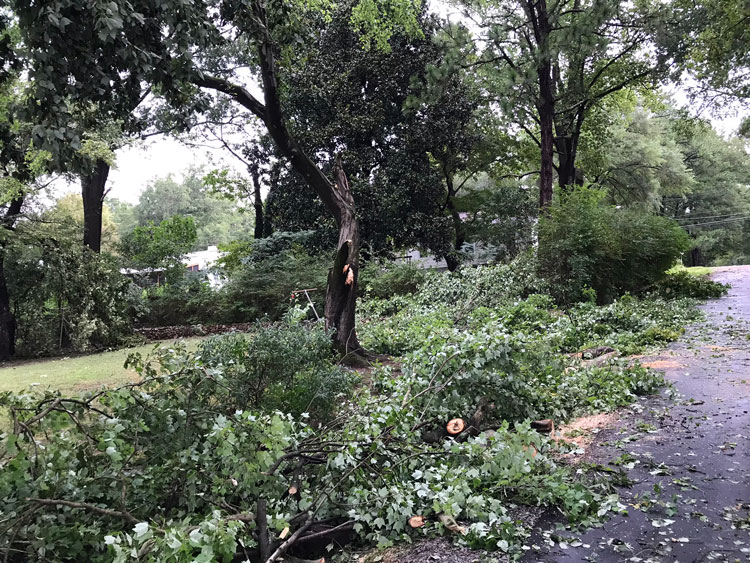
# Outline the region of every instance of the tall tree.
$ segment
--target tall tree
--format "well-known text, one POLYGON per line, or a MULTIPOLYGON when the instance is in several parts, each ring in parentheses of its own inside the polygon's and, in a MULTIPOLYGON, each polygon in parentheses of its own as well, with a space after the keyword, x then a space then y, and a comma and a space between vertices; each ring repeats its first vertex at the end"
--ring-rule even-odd
POLYGON ((0 11, 0 361, 9 359, 15 352, 16 321, 11 306, 11 298, 5 272, 5 262, 9 244, 16 223, 21 213, 26 193, 26 183, 31 180, 31 173, 27 159, 28 129, 18 119, 18 85, 17 78, 22 68, 21 60, 16 56, 15 42, 13 36, 14 31, 10 25, 10 19, 0 11))
POLYGON ((680 55, 681 69, 686 71, 699 82, 692 88, 694 96, 702 98, 714 107, 729 104, 750 104, 750 19, 750 4, 745 0, 674 0, 671 5, 672 11, 671 25, 659 35, 664 48, 672 50, 680 55))
MULTIPOLYGON (((297 62, 288 80, 284 100, 295 133, 308 151, 331 156, 338 149, 344 153, 346 166, 357 206, 361 209, 363 245, 373 254, 388 254, 406 247, 420 246, 447 258, 453 270, 458 264, 456 248, 460 250, 464 239, 461 219, 453 204, 461 180, 452 181, 467 163, 479 137, 475 121, 478 101, 471 89, 456 76, 443 78, 427 88, 427 76, 445 54, 438 42, 439 21, 423 14, 418 20, 422 33, 419 37, 398 34, 391 39, 389 52, 362 49, 357 35, 349 27, 350 9, 343 8, 332 15, 331 20, 320 23, 322 31, 317 41, 296 52, 297 62)), ((322 210, 312 202, 296 201, 300 178, 283 169, 279 181, 272 185, 268 205, 269 219, 280 229, 324 229, 322 210)), ((324 165, 330 168, 332 158, 328 156, 324 165)))
POLYGON ((666 57, 652 45, 653 32, 661 18, 659 3, 633 3, 620 0, 495 0, 479 4, 466 2, 466 12, 480 24, 481 35, 473 59, 459 65, 466 67, 479 67, 486 78, 487 90, 520 129, 524 130, 540 148, 540 206, 544 207, 551 202, 555 171, 561 190, 582 181, 581 173, 575 169, 581 134, 590 111, 609 95, 624 88, 650 85, 667 70, 666 57))
MULTIPOLYGON (((61 101, 75 100, 119 107, 118 100, 131 101, 140 95, 141 82, 151 85, 172 105, 186 112, 211 107, 217 94, 225 96, 257 118, 265 127, 278 150, 318 196, 339 227, 337 259, 330 273, 326 305, 326 324, 333 333, 335 346, 345 355, 360 349, 355 329, 355 299, 359 266, 359 223, 349 185, 340 165, 328 177, 305 151, 290 130, 282 108, 281 89, 287 62, 295 46, 309 39, 308 17, 319 13, 323 6, 315 3, 250 0, 242 3, 230 0, 188 1, 141 0, 125 3, 92 3, 83 5, 77 0, 13 0, 12 7, 18 17, 26 44, 30 46, 34 60, 32 78, 41 91, 37 97, 40 107, 50 117, 61 101), (250 68, 263 94, 262 102, 246 86, 249 80, 235 73, 236 68, 250 68)), ((396 25, 415 31, 413 4, 408 0, 391 0, 376 4, 369 2, 356 6, 351 19, 367 38, 385 49, 396 25), (400 14, 397 23, 381 14, 400 14)), ((40 133, 67 136, 66 126, 58 123, 43 127, 40 133)))

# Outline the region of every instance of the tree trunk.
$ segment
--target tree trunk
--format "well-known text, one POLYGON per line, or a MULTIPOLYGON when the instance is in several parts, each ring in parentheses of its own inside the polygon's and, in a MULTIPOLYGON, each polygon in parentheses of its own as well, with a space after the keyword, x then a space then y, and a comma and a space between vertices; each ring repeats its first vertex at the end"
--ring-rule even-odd
POLYGON ((333 267, 329 272, 325 306, 326 327, 333 332, 334 348, 346 357, 359 357, 362 352, 356 333, 355 322, 355 314, 359 267, 359 223, 356 217, 354 202, 339 154, 336 159, 333 171, 336 198, 342 211, 341 218, 338 222, 339 231, 338 248, 333 267))
POLYGON ((554 165, 554 136, 553 125, 554 107, 553 103, 548 100, 541 100, 538 107, 539 112, 541 132, 540 136, 541 148, 541 156, 539 206, 542 211, 551 204, 553 195, 554 165))
POLYGON ((255 214, 254 239, 259 239, 263 238, 265 233, 264 218, 264 211, 261 193, 260 172, 256 166, 252 171, 252 178, 254 191, 253 198, 254 196, 253 203, 255 214))
POLYGON ((583 185, 583 176, 576 167, 577 149, 579 143, 582 126, 587 109, 586 104, 581 104, 575 115, 570 117, 568 123, 564 122, 565 116, 561 116, 556 125, 556 146, 558 154, 558 184, 562 191, 566 191, 575 185, 583 185))
POLYGON ((555 107, 555 88, 553 76, 553 67, 549 51, 549 37, 551 29, 545 0, 538 0, 534 2, 527 0, 525 7, 526 13, 534 24, 534 38, 539 59, 537 66, 537 74, 539 89, 539 97, 536 104, 539 116, 540 130, 540 150, 541 154, 540 173, 540 191, 539 202, 540 210, 544 210, 551 203, 553 194, 554 166, 554 129, 555 107))
POLYGON ((445 257, 448 268, 449 271, 453 272, 460 266, 460 253, 465 242, 466 238, 466 232, 464 224, 459 212, 456 208, 452 197, 448 197, 448 207, 450 211, 455 233, 454 247, 454 251, 445 257))
POLYGON ((0 361, 5 361, 10 359, 15 353, 15 343, 16 321, 11 309, 10 299, 5 276, 4 263, 5 255, 4 251, 0 251, 0 361))
MULTIPOLYGON (((0 361, 5 361, 11 358, 15 352, 16 321, 11 308, 10 295, 7 284, 4 266, 5 260, 6 248, 0 246, 0 361)), ((2 227, 8 230, 12 230, 23 203, 23 198, 19 197, 10 202, 2 221, 2 227)))
POLYGON ((572 151, 572 140, 568 137, 557 137, 558 168, 558 185, 564 192, 574 184, 576 172, 572 151))
POLYGON ((266 9, 262 2, 253 2, 252 7, 255 18, 265 33, 257 51, 260 75, 265 104, 261 103, 246 89, 221 78, 204 75, 193 78, 196 85, 225 93, 262 120, 278 151, 305 180, 309 187, 313 189, 336 221, 339 231, 338 249, 334 266, 329 275, 325 309, 325 325, 332 331, 334 349, 352 358, 361 357, 362 351, 355 331, 355 310, 359 263, 359 225, 356 217, 354 201, 339 156, 333 169, 335 181, 331 181, 310 158, 289 131, 283 115, 275 59, 275 47, 268 32, 266 9))
POLYGON ((105 161, 97 159, 93 173, 81 176, 81 181, 84 215, 84 223, 83 244, 95 252, 99 253, 101 248, 103 203, 106 183, 110 167, 105 161))

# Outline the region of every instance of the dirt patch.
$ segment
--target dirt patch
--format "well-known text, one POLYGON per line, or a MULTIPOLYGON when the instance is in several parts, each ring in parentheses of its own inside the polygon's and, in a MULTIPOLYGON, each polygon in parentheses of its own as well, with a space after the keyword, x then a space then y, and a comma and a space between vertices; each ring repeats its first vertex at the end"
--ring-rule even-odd
POLYGON ((662 359, 660 360, 654 360, 649 362, 645 362, 641 364, 642 366, 653 369, 658 370, 677 369, 685 367, 683 364, 675 360, 667 359, 662 359))
POLYGON ((587 416, 579 418, 559 428, 558 433, 559 439, 575 444, 580 447, 586 448, 592 443, 596 434, 601 430, 612 427, 618 421, 619 417, 617 411, 612 413, 604 413, 587 416))

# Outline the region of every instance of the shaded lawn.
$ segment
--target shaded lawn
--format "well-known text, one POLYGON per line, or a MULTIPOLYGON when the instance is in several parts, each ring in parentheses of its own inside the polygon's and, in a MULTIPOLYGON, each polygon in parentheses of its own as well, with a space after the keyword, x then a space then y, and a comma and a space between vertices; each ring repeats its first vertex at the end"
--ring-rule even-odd
MULTIPOLYGON (((80 356, 19 361, 0 365, 0 392, 9 391, 20 391, 33 385, 37 390, 47 387, 65 392, 72 393, 94 388, 104 385, 113 386, 136 380, 138 375, 131 369, 124 369, 124 363, 130 354, 138 352, 145 356, 157 346, 169 346, 173 341, 161 341, 139 346, 112 351, 80 356)), ((195 350, 203 337, 180 339, 186 343, 188 350, 195 350)))

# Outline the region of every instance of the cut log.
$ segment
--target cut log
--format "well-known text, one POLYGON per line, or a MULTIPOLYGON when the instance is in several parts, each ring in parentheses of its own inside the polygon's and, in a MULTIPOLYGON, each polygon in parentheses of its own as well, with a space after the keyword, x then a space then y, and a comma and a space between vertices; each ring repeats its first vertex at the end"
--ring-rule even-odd
POLYGON ((604 354, 590 360, 584 360, 583 365, 587 367, 598 367, 602 366, 606 364, 611 360, 619 356, 619 352, 615 350, 604 354))
POLYGON ((531 422, 531 428, 535 430, 540 433, 549 434, 554 434, 554 424, 553 420, 549 419, 544 419, 531 422))
POLYGON ((488 414, 494 409, 495 405, 486 398, 482 398, 476 410, 469 421, 469 425, 468 432, 473 436, 477 436, 481 431, 481 426, 488 414))
POLYGON ((279 538, 283 540, 284 539, 286 538, 290 531, 290 529, 287 525, 287 527, 285 527, 279 535, 279 538))
POLYGON ((597 358, 602 355, 610 353, 615 352, 614 348, 607 346, 599 346, 586 349, 580 352, 580 357, 585 360, 597 358))
POLYGON ((454 418, 449 421, 446 426, 446 430, 450 435, 455 436, 463 432, 467 425, 465 421, 461 418, 454 418))
POLYGON ((411 528, 420 528, 424 526, 426 522, 424 517, 420 515, 416 515, 408 518, 408 523, 411 528))
POLYGON ((288 492, 289 496, 293 496, 297 494, 298 490, 298 487, 295 485, 293 485, 289 487, 288 492))
POLYGON ((458 524, 453 517, 445 514, 440 514, 439 516, 440 522, 450 531, 461 535, 465 535, 469 532, 467 528, 458 524))
POLYGON ((531 453, 531 457, 534 458, 538 455, 538 451, 536 447, 532 444, 528 445, 526 445, 522 446, 523 450, 531 453))

